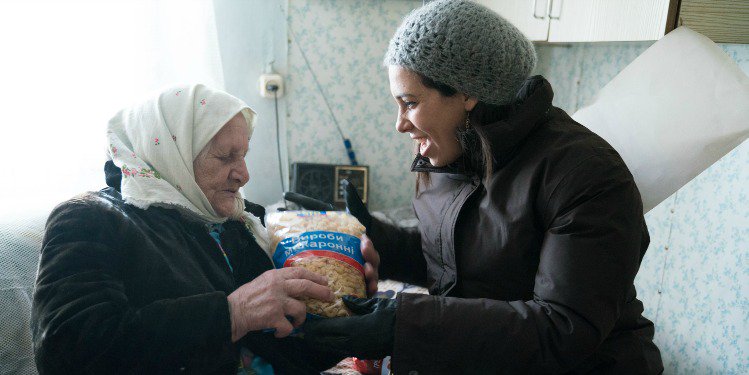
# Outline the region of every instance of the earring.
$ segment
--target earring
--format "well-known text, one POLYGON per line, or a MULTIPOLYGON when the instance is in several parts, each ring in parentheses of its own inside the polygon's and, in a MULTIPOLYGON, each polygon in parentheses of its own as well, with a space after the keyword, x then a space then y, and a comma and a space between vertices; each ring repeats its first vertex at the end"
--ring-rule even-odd
POLYGON ((470 129, 471 126, 470 121, 470 110, 466 115, 465 128, 466 130, 470 129))

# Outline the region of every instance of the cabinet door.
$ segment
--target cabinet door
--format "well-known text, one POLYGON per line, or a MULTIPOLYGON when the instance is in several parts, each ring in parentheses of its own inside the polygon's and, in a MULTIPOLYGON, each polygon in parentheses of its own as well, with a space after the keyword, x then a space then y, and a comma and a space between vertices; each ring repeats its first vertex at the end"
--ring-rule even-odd
POLYGON ((550 21, 548 42, 584 42, 607 41, 633 41, 656 40, 662 37, 665 33, 669 4, 669 0, 553 0, 549 14, 550 21))
POLYGON ((547 40, 549 21, 547 14, 550 0, 473 0, 478 3, 482 4, 495 11, 515 26, 528 37, 531 41, 543 41, 547 40))

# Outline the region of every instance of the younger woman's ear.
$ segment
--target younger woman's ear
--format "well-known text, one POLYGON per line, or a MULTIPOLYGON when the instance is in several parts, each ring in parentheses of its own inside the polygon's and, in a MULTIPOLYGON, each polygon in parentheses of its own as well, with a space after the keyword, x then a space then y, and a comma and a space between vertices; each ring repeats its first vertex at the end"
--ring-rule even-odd
POLYGON ((464 94, 464 110, 471 112, 478 102, 478 99, 474 97, 470 97, 470 96, 464 94))

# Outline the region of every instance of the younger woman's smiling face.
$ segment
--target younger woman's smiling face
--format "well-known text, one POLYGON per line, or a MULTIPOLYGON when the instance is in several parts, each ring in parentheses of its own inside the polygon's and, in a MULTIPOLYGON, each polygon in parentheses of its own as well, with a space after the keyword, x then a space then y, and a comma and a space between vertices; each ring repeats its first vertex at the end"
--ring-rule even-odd
POLYGON ((398 105, 398 116, 396 122, 396 131, 407 134, 419 144, 418 150, 420 154, 428 159, 432 165, 439 167, 447 165, 458 159, 462 152, 456 133, 459 127, 464 126, 468 112, 477 104, 477 99, 473 98, 461 93, 450 96, 445 96, 436 89, 425 86, 420 76, 413 71, 399 66, 391 65, 389 69, 389 77, 391 93, 398 105))

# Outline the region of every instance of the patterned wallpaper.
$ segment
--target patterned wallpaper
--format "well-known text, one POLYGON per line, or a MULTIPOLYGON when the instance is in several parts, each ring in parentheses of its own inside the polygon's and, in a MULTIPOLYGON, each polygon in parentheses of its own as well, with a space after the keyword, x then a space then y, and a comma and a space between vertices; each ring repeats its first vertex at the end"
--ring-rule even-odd
POLYGON ((637 285, 646 303, 646 314, 656 321, 656 340, 664 355, 664 362, 669 373, 693 373, 697 374, 726 373, 749 374, 749 325, 747 321, 749 314, 749 202, 747 191, 749 183, 749 142, 745 142, 666 201, 647 216, 649 228, 654 237, 637 280, 637 285))
MULTIPOLYGON (((635 283, 646 308, 645 314, 656 322, 656 340, 662 352, 667 373, 749 373, 749 196, 749 141, 744 143, 646 215, 651 235, 651 244, 635 283)), ((413 189, 413 177, 408 171, 411 155, 408 139, 394 130, 395 106, 388 92, 387 73, 380 63, 388 41, 403 16, 422 1, 289 0, 288 8, 290 32, 287 110, 289 160, 347 164, 345 151, 323 100, 298 48, 302 47, 344 132, 353 142, 359 161, 371 167, 371 206, 376 209, 408 205, 413 189)), ((538 45, 539 64, 536 72, 547 77, 555 89, 554 104, 572 113, 586 103, 601 88, 653 42, 630 43, 589 43, 569 45, 538 45)), ((720 45, 725 50, 749 75, 749 45, 720 45)))
POLYGON ((389 208, 408 204, 414 190, 414 176, 409 171, 412 155, 410 138, 395 131, 396 105, 389 93, 387 71, 381 63, 390 38, 405 15, 419 5, 420 1, 289 0, 289 38, 287 116, 288 157, 290 161, 348 164, 347 154, 323 98, 327 98, 344 135, 351 139, 359 164, 370 166, 370 208, 376 209, 389 208), (319 91, 310 71, 310 67, 318 79, 323 92, 319 91), (300 46, 309 61, 309 68, 300 50, 300 46))
MULTIPOLYGON (((614 42, 610 43, 582 43, 558 45, 544 44, 536 44, 538 59, 536 74, 542 74, 550 81, 555 92, 554 105, 563 109, 571 114, 580 108, 625 67, 654 43, 652 42, 614 42)), ((729 44, 718 44, 722 49, 734 60, 745 73, 749 74, 749 45, 729 44)))

